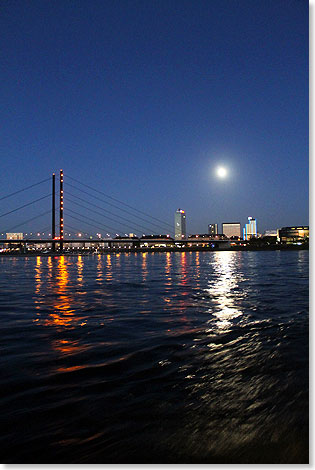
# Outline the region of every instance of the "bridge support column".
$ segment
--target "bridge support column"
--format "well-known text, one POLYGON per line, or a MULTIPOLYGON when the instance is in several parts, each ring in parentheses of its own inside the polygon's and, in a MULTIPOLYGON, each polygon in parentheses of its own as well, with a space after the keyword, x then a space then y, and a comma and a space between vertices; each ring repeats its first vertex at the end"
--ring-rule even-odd
POLYGON ((55 173, 53 173, 52 178, 52 241, 52 248, 51 246, 52 252, 55 252, 56 250, 56 244, 54 240, 55 240, 56 233, 55 228, 55 173))
POLYGON ((62 253, 63 249, 63 244, 64 233, 64 229, 63 206, 63 170, 60 170, 60 250, 62 253))

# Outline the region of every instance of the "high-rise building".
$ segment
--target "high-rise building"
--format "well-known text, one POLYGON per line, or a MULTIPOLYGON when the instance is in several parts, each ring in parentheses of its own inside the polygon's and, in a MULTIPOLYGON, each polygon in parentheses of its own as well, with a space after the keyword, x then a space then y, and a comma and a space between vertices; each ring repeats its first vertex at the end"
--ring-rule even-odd
POLYGON ((175 213, 175 239, 181 239, 186 238, 186 218, 185 211, 181 209, 178 209, 175 213))
POLYGON ((243 230, 243 236, 244 240, 248 240, 254 237, 257 237, 257 223, 256 219, 252 218, 253 217, 248 217, 248 222, 245 226, 243 230))
POLYGON ((237 222, 238 223, 233 222, 235 223, 222 223, 222 233, 228 237, 228 238, 235 237, 241 237, 241 224, 237 222))
POLYGON ((208 234, 212 236, 214 236, 218 234, 218 224, 209 224, 208 227, 208 234))

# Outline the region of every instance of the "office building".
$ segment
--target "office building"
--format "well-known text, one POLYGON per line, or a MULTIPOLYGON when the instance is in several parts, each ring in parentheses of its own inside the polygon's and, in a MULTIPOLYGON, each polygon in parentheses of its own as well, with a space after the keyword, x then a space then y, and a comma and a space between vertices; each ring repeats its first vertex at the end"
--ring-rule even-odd
POLYGON ((23 238, 23 233, 6 233, 6 239, 9 240, 22 240, 23 238))
POLYGON ((240 238, 241 236, 241 224, 237 222, 238 223, 234 222, 235 223, 222 223, 222 234, 224 234, 227 238, 236 237, 240 238))
POLYGON ((248 240, 252 238, 256 238, 257 236, 257 223, 256 219, 252 218, 253 217, 248 217, 248 222, 245 226, 243 230, 243 238, 244 240, 248 240))
POLYGON ((277 235, 277 230, 267 230, 265 231, 263 236, 277 236, 278 234, 277 235))
POLYGON ((186 238, 186 218, 185 211, 181 209, 178 209, 175 213, 175 239, 181 239, 186 238))
POLYGON ((278 239, 281 243, 292 244, 300 243, 308 241, 309 237, 309 226, 296 226, 292 227, 284 227, 278 230, 278 239))
POLYGON ((218 224, 209 224, 208 227, 208 234, 212 236, 214 236, 218 234, 218 224))

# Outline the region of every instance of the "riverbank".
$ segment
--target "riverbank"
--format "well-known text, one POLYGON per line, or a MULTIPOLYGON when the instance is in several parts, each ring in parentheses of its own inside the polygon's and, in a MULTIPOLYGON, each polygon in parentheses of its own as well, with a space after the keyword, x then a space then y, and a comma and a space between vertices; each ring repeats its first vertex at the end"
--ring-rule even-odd
POLYGON ((29 257, 40 256, 44 257, 57 256, 78 256, 95 254, 104 255, 122 253, 156 253, 179 252, 201 252, 242 251, 286 251, 309 250, 309 245, 272 245, 261 247, 253 246, 236 246, 225 248, 198 247, 166 248, 159 248, 122 248, 103 250, 81 250, 57 252, 43 252, 39 251, 35 252, 34 251, 25 253, 17 252, 10 252, 0 253, 0 256, 29 257))

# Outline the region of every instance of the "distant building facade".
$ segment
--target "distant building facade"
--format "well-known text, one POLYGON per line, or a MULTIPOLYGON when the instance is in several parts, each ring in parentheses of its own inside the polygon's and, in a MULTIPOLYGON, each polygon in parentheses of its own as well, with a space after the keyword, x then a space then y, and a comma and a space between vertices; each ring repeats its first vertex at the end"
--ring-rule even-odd
POLYGON ((209 224, 208 227, 208 234, 214 236, 218 234, 218 224, 209 224))
POLYGON ((278 231, 276 230, 266 230, 263 236, 266 237, 270 237, 272 236, 277 237, 278 235, 278 231))
POLYGON ((186 238, 186 215, 184 210, 180 209, 178 209, 175 213, 175 239, 181 239, 186 238))
POLYGON ((9 240, 22 240, 23 238, 23 233, 6 233, 6 239, 9 240))
POLYGON ((229 238, 233 237, 237 237, 240 238, 241 236, 241 224, 237 222, 238 223, 235 222, 231 223, 222 223, 222 234, 229 238))
POLYGON ((309 226, 295 226, 293 227, 284 227, 278 230, 278 239, 281 243, 285 243, 290 244, 299 243, 307 241, 309 238, 309 226))
POLYGON ((248 240, 255 237, 256 239, 257 235, 257 223, 256 219, 252 218, 253 217, 248 217, 248 222, 245 226, 243 230, 243 238, 244 240, 248 240))

